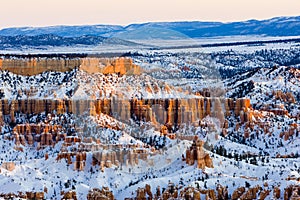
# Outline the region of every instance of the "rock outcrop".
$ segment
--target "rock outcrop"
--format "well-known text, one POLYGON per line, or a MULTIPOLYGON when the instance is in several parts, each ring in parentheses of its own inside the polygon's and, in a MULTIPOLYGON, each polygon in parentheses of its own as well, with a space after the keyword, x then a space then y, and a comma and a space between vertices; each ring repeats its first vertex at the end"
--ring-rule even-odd
POLYGON ((108 187, 104 187, 101 189, 95 188, 89 191, 87 195, 87 200, 94 200, 98 199, 103 200, 114 200, 114 196, 112 192, 110 191, 108 187))
POLYGON ((292 185, 288 186, 286 189, 285 187, 284 196, 284 200, 299 200, 300 198, 300 186, 298 185, 292 185))
POLYGON ((217 200, 227 200, 229 199, 228 190, 227 188, 222 186, 223 185, 218 184, 216 189, 217 195, 217 200))
POLYGON ((232 196, 232 200, 237 200, 244 194, 246 190, 245 191, 245 187, 241 187, 237 188, 233 193, 232 196))
POLYGON ((13 138, 11 139, 14 139, 16 145, 19 146, 20 144, 25 145, 32 145, 36 142, 39 148, 46 146, 49 146, 54 145, 59 141, 64 140, 66 136, 66 134, 61 132, 62 130, 62 126, 60 125, 38 124, 19 124, 14 127, 13 132, 13 138))
POLYGON ((72 166, 74 166, 74 170, 81 171, 83 171, 85 167, 86 163, 86 152, 60 152, 57 157, 56 160, 58 161, 62 159, 66 159, 68 164, 75 164, 72 166), (73 162, 72 160, 74 160, 74 163, 73 162), (75 157, 75 159, 72 158, 75 157))
POLYGON ((109 74, 116 73, 122 75, 133 75, 133 74, 137 75, 141 74, 141 68, 133 63, 132 59, 128 58, 121 57, 119 58, 111 58, 113 59, 107 58, 85 58, 81 59, 80 64, 80 69, 85 71, 89 73, 98 73, 109 74))
POLYGON ((64 149, 62 149, 60 153, 58 153, 56 160, 58 161, 62 159, 65 159, 69 165, 73 164, 74 170, 84 171, 87 159, 87 154, 91 154, 92 158, 92 165, 94 166, 98 165, 101 171, 104 171, 105 168, 111 168, 112 166, 129 165, 131 166, 138 165, 140 159, 146 161, 147 161, 147 158, 151 151, 148 147, 141 147, 137 145, 126 145, 124 146, 120 144, 114 145, 109 145, 103 144, 94 140, 90 138, 85 138, 82 142, 79 138, 73 137, 66 137, 63 145, 64 149), (76 146, 73 151, 68 151, 66 147, 72 146, 70 145, 76 146))
POLYGON ((275 199, 279 199, 281 195, 281 193, 280 188, 276 186, 275 188, 274 186, 273 193, 273 198, 275 199))
POLYGON ((15 168, 15 163, 13 162, 3 162, 1 166, 2 168, 8 170, 9 171, 13 171, 15 168))
POLYGON ((209 155, 209 154, 204 151, 203 146, 204 142, 199 139, 195 136, 192 146, 188 149, 186 151, 186 163, 190 165, 194 165, 195 161, 197 164, 197 168, 203 169, 204 171, 205 167, 212 168, 213 168, 213 164, 212 160, 209 155))
POLYGON ((144 188, 138 187, 136 191, 136 194, 134 198, 124 198, 127 200, 137 200, 156 199, 160 199, 165 200, 172 199, 176 199, 179 197, 178 194, 178 187, 173 184, 175 183, 169 182, 168 186, 162 193, 159 185, 156 189, 156 192, 153 194, 151 190, 151 186, 147 184, 146 184, 144 188))
POLYGON ((275 98, 277 100, 278 100, 289 103, 295 103, 296 101, 294 96, 291 92, 287 92, 285 93, 281 91, 273 91, 272 94, 275 98))
POLYGON ((263 200, 267 198, 266 197, 270 195, 270 190, 264 190, 262 191, 261 191, 259 196, 259 200, 263 200))
POLYGON ((1 197, 4 199, 20 199, 37 200, 44 200, 45 198, 45 193, 43 192, 35 192, 29 191, 31 192, 25 192, 11 193, 7 193, 5 194, 1 193, 0 196, 1 197))
POLYGON ((257 187, 249 188, 245 193, 244 192, 240 198, 241 200, 256 199, 257 199, 257 194, 258 192, 261 188, 259 186, 255 186, 257 187))
POLYGON ((133 63, 132 59, 123 57, 117 58, 62 58, 45 58, 39 57, 37 58, 26 58, 20 59, 16 58, 4 59, 0 59, 0 70, 7 70, 15 74, 23 75, 28 76, 36 75, 46 71, 53 71, 64 72, 69 71, 75 68, 79 68, 89 73, 98 73, 109 74, 116 73, 122 75, 126 74, 128 75, 141 73, 141 68, 133 63))
MULTIPOLYGON (((215 200, 226 200, 230 199, 230 195, 229 195, 227 187, 224 187, 221 185, 219 183, 215 189, 205 189, 197 187, 197 188, 190 186, 180 189, 180 192, 178 192, 178 186, 173 184, 174 183, 170 182, 165 190, 161 191, 160 186, 157 187, 154 193, 152 193, 150 185, 146 185, 143 189, 139 187, 136 191, 136 195, 132 198, 124 198, 127 200, 135 200, 158 199, 166 200, 171 199, 188 199, 201 200, 201 195, 205 195, 204 199, 215 200)), ((231 196, 231 199, 236 200, 249 200, 258 199, 263 200, 270 197, 271 190, 265 189, 258 185, 247 190, 245 187, 240 187, 234 190, 231 196)), ((284 200, 300 200, 300 186, 296 185, 291 185, 285 188, 284 200)), ((278 187, 273 188, 276 190, 272 199, 282 199, 279 192, 278 194, 278 187)), ((263 187, 268 187, 265 183, 263 187)))
POLYGON ((145 188, 141 188, 139 187, 136 191, 136 198, 134 199, 138 200, 151 199, 153 199, 153 195, 151 191, 151 186, 147 184, 146 184, 145 188))
POLYGON ((180 99, 145 99, 141 100, 135 99, 113 99, 81 100, 71 100, 29 99, 15 100, 11 102, 5 99, 0 100, 0 124, 3 119, 3 115, 9 115, 12 122, 14 121, 14 116, 16 112, 27 114, 38 114, 44 112, 51 113, 55 110, 59 115, 66 112, 81 115, 85 113, 93 116, 98 115, 101 113, 111 116, 113 114, 118 120, 127 122, 131 118, 143 121, 151 122, 154 124, 161 124, 166 126, 169 132, 171 132, 182 124, 187 123, 193 123, 198 121, 209 115, 218 118, 222 127, 225 122, 224 116, 227 113, 233 112, 238 113, 236 117, 240 117, 241 123, 251 122, 252 116, 249 101, 245 99, 238 99, 235 101, 228 99, 203 98, 180 99), (224 115, 222 108, 224 104, 226 109, 224 115), (1 115, 1 109, 2 111, 2 118, 1 115))
POLYGON ((82 61, 78 58, 74 59, 65 59, 61 58, 57 59, 53 58, 29 58, 25 59, 1 59, 0 65, 0 69, 3 70, 7 70, 15 74, 30 76, 34 75, 39 74, 46 71, 58 71, 62 72, 69 71, 75 68, 80 66, 81 62, 82 61))
POLYGON ((86 161, 86 153, 84 152, 77 152, 75 156, 74 169, 75 170, 82 171, 84 170, 86 163, 85 165, 86 161))
POLYGON ((76 191, 67 191, 69 192, 65 192, 63 195, 62 200, 77 200, 77 196, 76 191))
POLYGON ((217 200, 217 197, 215 191, 212 189, 205 190, 203 189, 191 187, 187 187, 180 191, 180 197, 184 199, 190 199, 201 200, 201 194, 205 194, 205 199, 216 200, 217 200))

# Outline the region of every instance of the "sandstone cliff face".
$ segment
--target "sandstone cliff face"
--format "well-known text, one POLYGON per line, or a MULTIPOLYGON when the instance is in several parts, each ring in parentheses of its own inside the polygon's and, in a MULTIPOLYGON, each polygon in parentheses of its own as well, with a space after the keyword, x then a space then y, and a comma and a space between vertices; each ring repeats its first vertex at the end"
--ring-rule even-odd
POLYGON ((61 59, 37 58, 32 58, 28 59, 1 59, 0 62, 0 69, 9 71, 16 74, 28 76, 39 74, 45 71, 58 71, 62 72, 69 71, 77 67, 79 67, 81 62, 80 59, 65 59, 59 58, 61 59))
POLYGON ((235 102, 230 99, 219 99, 201 98, 179 99, 145 99, 141 100, 135 99, 116 99, 81 100, 66 100, 34 99, 30 99, 14 100, 10 103, 7 99, 0 100, 0 115, 9 115, 13 116, 15 112, 19 112, 27 114, 37 114, 42 112, 51 113, 55 110, 59 114, 66 112, 81 115, 88 110, 90 115, 94 115, 102 113, 109 115, 115 114, 120 121, 128 121, 132 117, 136 118, 136 119, 155 123, 166 124, 168 128, 174 125, 179 125, 185 123, 191 123, 203 118, 208 115, 218 118, 222 125, 225 123, 222 105, 226 108, 225 113, 230 112, 236 112, 238 117, 242 111, 244 117, 241 117, 241 122, 243 123, 251 121, 251 115, 246 114, 251 112, 249 106, 243 105, 244 99, 237 99, 235 102))
MULTIPOLYGON (((191 98, 189 99, 149 99, 139 100, 135 99, 130 101, 131 116, 136 116, 138 120, 150 121, 156 123, 165 124, 168 129, 171 129, 171 126, 175 125, 176 126, 185 123, 192 123, 209 115, 210 116, 218 118, 222 127, 225 121, 225 113, 236 112, 238 113, 243 112, 243 116, 241 118, 241 122, 244 123, 252 120, 251 111, 250 101, 247 99, 239 99, 235 101, 231 99, 207 98, 191 98), (221 109, 224 105, 225 110, 221 109)), ((121 121, 124 119, 120 119, 121 121)))
MULTIPOLYGON (((115 98, 98 99, 92 98, 88 100, 69 100, 63 99, 59 100, 39 99, 29 99, 15 100, 11 102, 7 100, 1 100, 0 105, 0 125, 3 120, 3 115, 10 115, 11 122, 14 122, 14 117, 16 112, 21 112, 25 114, 37 114, 42 112, 51 113, 54 109, 59 114, 66 112, 81 115, 88 110, 90 115, 95 116, 100 113, 116 116, 118 120, 126 122, 131 118, 144 121, 151 122, 158 127, 163 124, 168 129, 167 132, 172 132, 178 128, 181 124, 188 123, 193 123, 209 115, 218 118, 222 127, 225 121, 225 115, 227 116, 234 112, 236 116, 240 118, 242 124, 251 121, 252 117, 250 103, 250 99, 238 99, 235 101, 232 99, 226 99, 203 97, 205 98, 158 99, 121 99, 115 98)), ((26 59, 0 59, 0 69, 7 70, 17 74, 26 75, 34 75, 49 70, 64 72, 78 67, 83 70, 89 73, 117 74, 121 75, 140 74, 141 70, 139 66, 135 65, 130 58, 78 58, 74 59, 56 58, 30 58, 26 59)), ((155 87, 148 86, 149 92, 155 92, 155 87)), ((32 94, 36 92, 33 87, 30 91, 22 91, 32 94)), ((170 90, 169 86, 164 86, 166 91, 170 90)))
POLYGON ((126 75, 124 74, 130 75, 134 75, 132 74, 139 75, 141 72, 141 68, 138 66, 133 64, 133 63, 132 59, 126 58, 122 58, 122 57, 117 59, 101 58, 85 58, 81 59, 80 69, 85 71, 89 73, 98 73, 109 74, 116 73, 122 75, 126 75))
POLYGON ((74 170, 83 171, 85 168, 87 159, 87 155, 90 154, 92 158, 92 165, 94 166, 98 165, 100 170, 102 171, 106 168, 111 168, 112 166, 127 165, 133 166, 139 164, 139 159, 146 161, 150 151, 150 149, 146 147, 141 147, 137 145, 127 145, 125 146, 117 144, 118 145, 108 145, 100 143, 99 141, 95 143, 92 138, 85 138, 82 142, 79 138, 73 137, 66 137, 62 147, 65 147, 61 151, 57 156, 56 160, 59 161, 62 159, 65 159, 69 165, 73 164, 74 170), (73 151, 67 151, 66 147, 67 147, 72 146, 70 145, 77 146, 73 151))
POLYGON ((55 145, 57 142, 65 139, 65 134, 61 133, 62 128, 60 125, 38 124, 19 124, 13 128, 13 138, 15 142, 15 143, 18 147, 20 144, 24 145, 28 145, 32 146, 36 141, 38 148, 38 149, 45 146, 55 145))
POLYGON ((55 71, 64 72, 69 71, 75 68, 80 67, 80 69, 85 71, 89 73, 100 73, 107 74, 116 73, 122 75, 126 74, 129 75, 135 74, 137 75, 141 73, 141 68, 133 63, 132 59, 126 58, 121 57, 122 58, 76 58, 72 59, 58 58, 39 58, 17 59, 0 59, 0 70, 7 70, 15 74, 23 75, 28 76, 36 75, 46 71, 55 71))

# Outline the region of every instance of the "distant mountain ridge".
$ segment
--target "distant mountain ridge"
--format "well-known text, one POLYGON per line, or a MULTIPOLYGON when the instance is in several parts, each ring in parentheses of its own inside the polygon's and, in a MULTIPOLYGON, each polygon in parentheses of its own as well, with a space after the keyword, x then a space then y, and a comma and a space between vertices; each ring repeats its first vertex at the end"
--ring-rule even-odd
POLYGON ((12 36, 23 35, 28 36, 43 35, 52 34, 63 37, 79 37, 84 35, 101 36, 105 35, 107 33, 116 32, 120 31, 124 29, 124 27, 115 25, 83 25, 81 26, 59 26, 37 27, 29 27, 11 28, 7 28, 0 30, 0 35, 3 36, 12 36))
POLYGON ((132 42, 116 38, 109 38, 100 36, 96 36, 86 35, 75 37, 65 37, 52 34, 43 34, 41 35, 37 35, 29 36, 25 35, 9 36, 0 36, 0 49, 19 48, 26 46, 34 47, 47 46, 57 47, 68 46, 82 45, 86 46, 109 45, 123 45, 128 46, 137 45, 137 43, 132 42))
POLYGON ((7 28, 0 30, 0 36, 15 36, 19 35, 26 36, 31 36, 53 34, 62 37, 79 37, 88 35, 90 36, 117 37, 121 39, 170 39, 193 38, 225 36, 240 35, 254 35, 277 36, 296 36, 300 35, 300 16, 293 17, 280 17, 264 20, 250 20, 246 21, 225 23, 219 22, 203 22, 199 21, 175 22, 153 22, 137 24, 131 24, 127 26, 111 25, 94 25, 72 26, 62 26, 36 27, 7 28))

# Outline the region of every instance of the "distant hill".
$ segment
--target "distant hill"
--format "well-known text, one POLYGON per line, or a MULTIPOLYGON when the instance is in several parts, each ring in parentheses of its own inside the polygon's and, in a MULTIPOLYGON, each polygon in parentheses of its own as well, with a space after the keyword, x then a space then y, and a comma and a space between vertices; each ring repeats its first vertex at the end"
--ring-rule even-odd
POLYGON ((153 39, 168 40, 172 40, 189 38, 189 36, 183 34, 183 33, 168 28, 160 27, 144 26, 140 26, 142 27, 134 27, 133 29, 127 28, 123 31, 113 34, 113 36, 117 38, 121 38, 127 40, 146 40, 153 39))
POLYGON ((86 35, 75 37, 65 37, 52 34, 45 34, 41 35, 34 35, 30 36, 26 35, 6 36, 0 36, 0 49, 5 49, 26 47, 34 47, 47 46, 58 47, 67 46, 71 47, 77 45, 91 46, 104 45, 121 45, 128 46, 137 45, 137 43, 132 42, 116 38, 109 38, 100 36, 96 36, 86 35))
POLYGON ((73 26, 61 26, 39 27, 8 28, 0 30, 0 36, 18 36, 16 35, 31 36, 52 34, 63 37, 78 37, 86 35, 92 36, 113 37, 118 37, 124 39, 165 39, 194 38, 239 35, 254 35, 277 36, 296 36, 300 35, 300 16, 294 17, 280 17, 264 20, 251 20, 239 22, 224 23, 218 22, 203 22, 199 21, 187 22, 155 22, 139 24, 131 24, 127 26, 109 25, 95 25, 73 26))
MULTIPOLYGON (((191 38, 208 37, 224 36, 241 35, 254 35, 277 36, 296 36, 300 35, 300 16, 296 17, 279 17, 260 21, 256 20, 252 20, 240 22, 225 23, 215 22, 180 22, 158 23, 146 23, 141 27, 146 27, 170 29, 181 33, 191 38)), ((127 28, 133 29, 140 28, 142 25, 129 25, 127 28)))
POLYGON ((79 37, 85 35, 99 36, 103 36, 108 33, 111 33, 121 31, 125 28, 124 27, 115 25, 83 25, 81 26, 60 26, 38 27, 31 27, 11 28, 7 28, 0 30, 0 35, 5 36, 14 36, 21 35, 30 36, 43 35, 52 34, 63 37, 79 37))

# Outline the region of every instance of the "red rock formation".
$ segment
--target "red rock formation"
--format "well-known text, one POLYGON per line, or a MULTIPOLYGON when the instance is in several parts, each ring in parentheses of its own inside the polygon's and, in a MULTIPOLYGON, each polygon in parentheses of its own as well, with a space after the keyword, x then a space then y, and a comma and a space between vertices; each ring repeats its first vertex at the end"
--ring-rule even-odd
POLYGON ((250 99, 237 99, 234 106, 234 112, 237 117, 240 113, 240 111, 242 111, 246 112, 251 108, 250 99))
POLYGON ((162 125, 160 129, 160 131, 161 135, 165 136, 168 135, 168 128, 164 125, 162 125))
POLYGON ((149 197, 149 199, 152 199, 153 197, 151 190, 151 186, 147 184, 146 183, 145 189, 146 193, 149 197))
POLYGON ((213 165, 212 160, 209 155, 208 153, 204 152, 203 147, 204 142, 195 137, 192 145, 189 149, 186 150, 186 163, 190 165, 192 165, 196 162, 195 161, 197 162, 197 167, 201 169, 205 169, 205 167, 212 168, 213 168, 213 165))
POLYGON ((37 200, 44 200, 45 198, 45 192, 40 192, 26 191, 28 192, 24 192, 12 193, 0 194, 0 197, 4 199, 23 199, 34 200, 32 199, 37 200))
POLYGON ((98 199, 103 200, 114 200, 114 196, 112 192, 107 187, 103 187, 101 190, 97 188, 95 188, 89 191, 87 195, 87 200, 94 200, 98 199))
MULTIPOLYGON (((184 199, 191 199, 200 200, 201 198, 201 194, 205 194, 206 195, 205 199, 217 200, 219 198, 216 195, 215 191, 211 189, 207 190, 197 189, 193 187, 187 187, 183 189, 182 189, 180 193, 180 197, 184 199)), ((225 198, 221 200, 226 200, 226 195, 225 198)))
POLYGON ((13 162, 3 162, 1 166, 3 168, 9 171, 13 171, 15 168, 15 163, 13 162))
POLYGON ((220 124, 224 124, 225 120, 225 116, 223 111, 222 104, 219 98, 214 98, 214 111, 212 116, 217 118, 218 120, 219 118, 220 124))
POLYGON ((257 186, 253 188, 249 188, 245 193, 244 192, 240 198, 241 200, 256 199, 257 199, 257 192, 261 189, 259 188, 261 187, 257 186))
POLYGON ((217 200, 228 200, 229 196, 228 198, 228 192, 227 188, 222 186, 223 185, 218 184, 216 189, 217 193, 217 200))
POLYGON ((216 200, 216 198, 215 191, 212 189, 211 189, 207 191, 206 195, 206 199, 216 200))
POLYGON ((295 98, 291 92, 287 92, 285 93, 281 91, 272 91, 272 95, 275 96, 276 101, 277 100, 283 101, 289 103, 295 103, 296 99, 295 101, 295 98))
POLYGON ((58 132, 62 129, 61 125, 35 124, 17 124, 19 125, 15 126, 13 131, 14 133, 15 144, 17 145, 21 144, 26 146, 26 142, 29 146, 34 144, 34 142, 38 142, 39 143, 41 147, 46 146, 52 145, 61 140, 62 139, 64 139, 65 135, 58 132))
POLYGON ((3 108, 1 112, 5 115, 10 114, 13 120, 14 112, 21 112, 25 114, 35 114, 43 112, 52 113, 55 109, 58 114, 69 112, 80 115, 89 110, 89 114, 94 116, 102 113, 107 115, 116 114, 118 119, 121 121, 127 121, 133 116, 139 120, 149 121, 155 124, 158 123, 162 125, 166 125, 168 128, 174 125, 179 125, 185 123, 194 123, 208 115, 218 118, 223 126, 224 122, 224 116, 222 108, 222 105, 225 104, 225 114, 228 115, 231 111, 238 112, 242 123, 250 122, 252 118, 252 111, 251 111, 248 99, 237 99, 235 103, 233 100, 226 99, 222 100, 214 98, 215 99, 203 98, 195 98, 191 99, 149 99, 139 100, 135 99, 131 100, 106 99, 96 100, 45 100, 30 99, 24 100, 17 100, 10 104, 7 100, 0 100, 3 108))
POLYGON ((15 102, 17 101, 13 100, 11 104, 10 113, 10 119, 12 123, 15 123, 15 102))
POLYGON ((44 198, 44 192, 36 192, 35 195, 35 199, 38 200, 43 200, 44 198))
MULTIPOLYGON (((3 115, 2 108, 2 101, 0 101, 0 127, 4 125, 3 115)), ((1 128, 0 130, 1 132, 1 128)))
POLYGON ((186 187, 188 188, 183 188, 185 189, 181 190, 180 195, 181 198, 190 199, 200 200, 200 193, 197 189, 190 187, 186 187), (194 198, 192 197, 195 196, 194 198))
POLYGON ((77 200, 77 196, 76 191, 69 191, 65 193, 64 192, 62 199, 63 200, 77 200))
POLYGON ((259 200, 264 200, 268 195, 269 197, 270 191, 270 190, 264 190, 260 192, 259 200))
POLYGON ((77 152, 75 156, 76 158, 74 164, 74 170, 83 171, 85 167, 86 157, 86 153, 84 152, 77 152))
POLYGON ((299 200, 300 198, 300 186, 298 185, 299 186, 294 186, 293 189, 292 194, 290 198, 290 200, 299 200))
POLYGON ((238 200, 245 192, 245 188, 243 187, 239 187, 241 188, 237 188, 233 193, 232 196, 232 200, 238 200))
POLYGON ((57 107, 56 111, 57 109, 57 114, 62 114, 66 112, 66 108, 65 103, 63 100, 58 100, 57 107))
POLYGON ((49 156, 47 152, 45 155, 45 160, 48 160, 49 156))
POLYGON ((285 187, 284 196, 284 200, 299 200, 300 198, 300 186, 298 185, 292 185, 288 186, 286 189, 285 187))
POLYGON ((89 73, 99 73, 108 74, 117 73, 121 75, 128 74, 140 74, 142 69, 138 66, 133 64, 133 60, 129 58, 125 58, 121 57, 122 58, 111 58, 113 59, 105 58, 85 58, 81 59, 80 69, 85 71, 89 73))
POLYGON ((81 62, 80 59, 67 59, 59 58, 61 59, 43 58, 29 58, 27 59, 0 59, 1 60, 0 65, 0 69, 3 70, 7 70, 11 72, 16 74, 30 76, 34 75, 39 74, 45 71, 51 71, 49 70, 63 72, 68 71, 75 68, 79 66, 81 62))
POLYGON ((62 159, 66 159, 69 165, 72 164, 72 157, 75 157, 74 168, 74 170, 83 171, 85 167, 86 159, 86 152, 62 152, 58 154, 56 160, 58 161, 62 159))
POLYGON ((146 200, 146 193, 144 188, 138 188, 136 192, 137 193, 136 198, 138 200, 146 200))
POLYGON ((247 128, 244 133, 244 138, 249 138, 250 136, 250 132, 247 128))
MULTIPOLYGON (((139 147, 139 149, 135 149, 139 146, 133 145, 127 145, 124 151, 121 149, 125 148, 121 145, 104 145, 100 143, 99 144, 89 143, 77 143, 78 147, 72 152, 67 152, 64 150, 60 153, 58 155, 56 160, 66 159, 68 162, 68 164, 72 164, 72 157, 76 156, 75 157, 74 170, 83 170, 85 165, 86 155, 85 151, 89 152, 92 151, 92 166, 99 165, 101 170, 103 171, 105 167, 119 166, 121 163, 129 165, 137 165, 139 162, 139 158, 146 161, 149 154, 149 149, 139 147)), ((64 147, 72 145, 73 138, 66 138, 67 144, 63 144, 64 147)))
MULTIPOLYGON (((178 188, 173 183, 169 182, 168 186, 162 194, 159 186, 157 187, 154 195, 152 196, 151 188, 150 185, 146 185, 145 188, 138 188, 136 191, 136 196, 133 198, 124 198, 129 200, 140 199, 161 199, 165 200, 172 199, 190 199, 201 200, 201 194, 205 194, 205 199, 218 200, 224 200, 229 199, 228 191, 227 188, 217 184, 216 190, 210 189, 205 190, 200 188, 196 188, 189 186, 181 189, 179 196, 178 193, 178 188)), ((270 195, 270 190, 263 189, 259 185, 254 187, 247 190, 243 187, 238 188, 234 191, 232 195, 232 199, 248 200, 257 199, 263 200, 270 195)), ((285 189, 284 200, 300 200, 300 185, 290 185, 285 189)), ((281 199, 280 195, 280 191, 278 187, 274 187, 274 195, 272 199, 281 199)), ((269 187, 265 182, 264 187, 269 187)))

